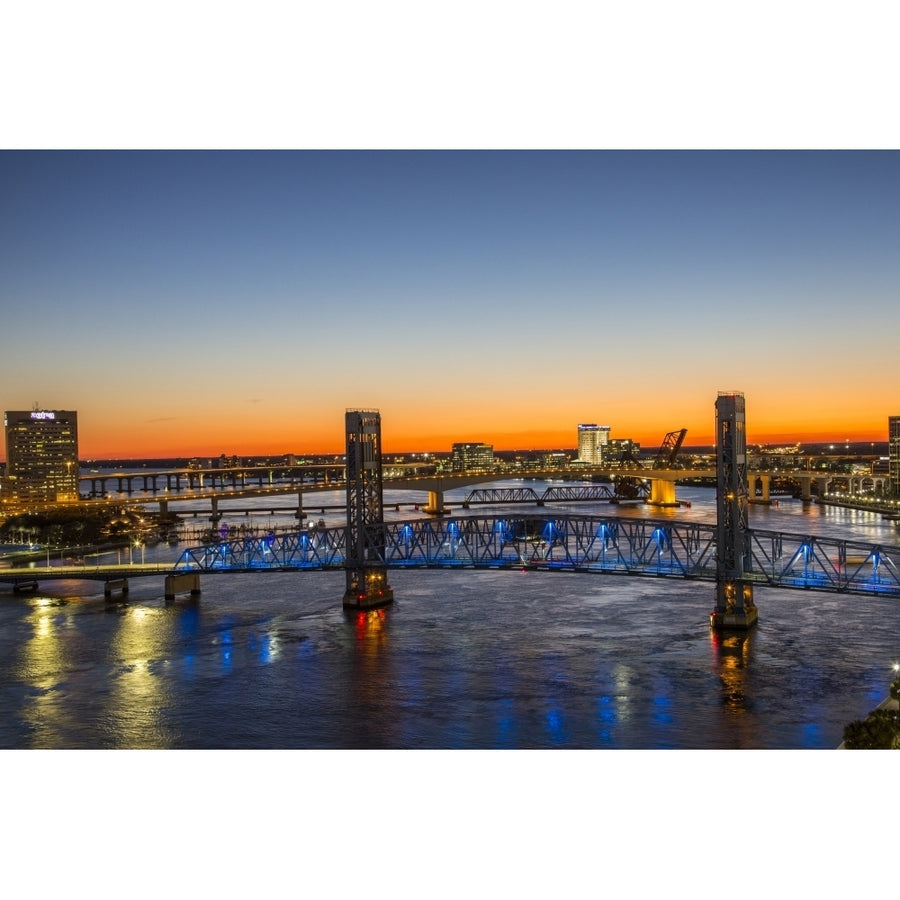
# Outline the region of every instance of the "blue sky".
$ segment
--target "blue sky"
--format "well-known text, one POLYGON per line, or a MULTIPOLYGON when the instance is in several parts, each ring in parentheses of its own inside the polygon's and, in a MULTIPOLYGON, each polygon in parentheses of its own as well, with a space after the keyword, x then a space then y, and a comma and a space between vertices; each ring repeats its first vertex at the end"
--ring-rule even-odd
POLYGON ((79 409, 83 442, 99 453, 185 443, 185 452, 239 452, 272 429, 273 452, 340 442, 343 409, 358 405, 382 408, 386 435, 419 436, 428 449, 447 449, 451 440, 482 439, 502 446, 575 434, 578 421, 603 421, 616 436, 648 439, 684 425, 695 439, 711 433, 716 390, 744 390, 750 431, 782 434, 839 431, 868 436, 898 411, 896 335, 900 317, 900 156, 897 152, 691 151, 190 151, 0 152, 0 282, 4 298, 0 366, 4 409, 41 406, 79 409), (294 423, 296 446, 283 448, 285 417, 294 423))

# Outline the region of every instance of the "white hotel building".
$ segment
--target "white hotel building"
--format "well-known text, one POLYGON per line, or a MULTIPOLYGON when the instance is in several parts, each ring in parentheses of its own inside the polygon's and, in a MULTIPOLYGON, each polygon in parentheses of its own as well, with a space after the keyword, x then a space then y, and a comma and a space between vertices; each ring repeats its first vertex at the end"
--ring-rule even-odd
POLYGON ((587 424, 578 424, 578 456, 576 462, 595 465, 599 465, 603 463, 604 448, 608 445, 611 427, 607 425, 587 424))

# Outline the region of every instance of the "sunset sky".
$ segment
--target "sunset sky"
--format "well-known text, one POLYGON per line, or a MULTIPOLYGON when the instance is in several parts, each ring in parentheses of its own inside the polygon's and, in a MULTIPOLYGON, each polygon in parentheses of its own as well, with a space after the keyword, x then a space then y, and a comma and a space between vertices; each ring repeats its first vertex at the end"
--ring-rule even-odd
POLYGON ((886 440, 888 415, 900 414, 900 152, 363 151, 75 152, 0 151, 0 407, 77 410, 83 458, 342 452, 345 408, 379 408, 386 451, 446 451, 454 441, 485 441, 500 449, 576 446, 578 423, 610 424, 613 438, 630 437, 655 447, 668 431, 687 427, 686 444, 712 443, 716 392, 738 390, 746 395, 749 441, 886 440))

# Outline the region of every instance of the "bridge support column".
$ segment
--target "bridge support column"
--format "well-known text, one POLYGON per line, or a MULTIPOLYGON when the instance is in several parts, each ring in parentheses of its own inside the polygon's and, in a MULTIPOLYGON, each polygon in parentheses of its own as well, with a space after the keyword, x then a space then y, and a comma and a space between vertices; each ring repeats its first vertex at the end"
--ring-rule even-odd
POLYGON ((758 473, 755 473, 750 476, 750 482, 753 486, 753 489, 748 491, 748 495, 749 502, 767 504, 771 503, 770 492, 771 476, 758 473), (759 498, 755 494, 755 486, 757 479, 760 483, 760 488, 761 492, 759 498))
POLYGON ((717 563, 716 606, 710 617, 710 627, 747 629, 757 622, 758 614, 753 598, 753 583, 743 577, 750 562, 747 513, 748 501, 745 416, 745 403, 743 394, 737 392, 719 393, 716 404, 717 452, 717 563))
POLYGON ((13 593, 33 593, 37 591, 39 587, 38 580, 23 580, 14 582, 13 587, 13 593))
POLYGON ((800 478, 801 488, 801 499, 805 502, 810 501, 812 497, 811 489, 812 479, 808 477, 800 478))
POLYGON ((433 491, 428 491, 428 501, 423 510, 426 514, 439 515, 445 513, 444 502, 444 495, 442 490, 438 489, 433 491))
POLYGON ((674 481, 669 481, 656 478, 651 478, 651 488, 650 497, 648 501, 649 505, 656 506, 671 507, 678 506, 674 481))
POLYGON ((193 597, 201 593, 199 573, 193 573, 184 573, 166 576, 164 588, 164 596, 167 601, 175 599, 176 594, 189 592, 193 597))
POLYGON ((303 495, 302 490, 298 492, 298 507, 295 516, 302 525, 303 518, 306 518, 306 514, 303 509, 303 495))
POLYGON ((212 496, 211 501, 211 510, 210 521, 215 528, 222 517, 218 509, 218 498, 212 496))
POLYGON ((104 597, 109 600, 115 592, 119 592, 123 597, 128 595, 129 588, 127 578, 107 580, 104 585, 104 597))
POLYGON ((388 585, 385 557, 386 538, 384 521, 380 413, 376 411, 348 410, 345 415, 346 445, 346 472, 347 548, 345 562, 346 588, 342 605, 348 609, 365 609, 388 605, 393 601, 393 589, 388 585))
POLYGON ((159 502, 158 529, 161 536, 167 534, 171 527, 175 525, 176 521, 176 517, 169 513, 168 500, 161 499, 159 502))

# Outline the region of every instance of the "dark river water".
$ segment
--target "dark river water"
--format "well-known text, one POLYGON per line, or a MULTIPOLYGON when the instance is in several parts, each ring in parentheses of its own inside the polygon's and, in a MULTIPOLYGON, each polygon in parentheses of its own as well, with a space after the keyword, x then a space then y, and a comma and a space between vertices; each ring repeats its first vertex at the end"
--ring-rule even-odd
MULTIPOLYGON (((345 583, 341 573, 273 573, 203 576, 201 596, 163 601, 163 576, 132 580, 127 601, 106 602, 96 582, 46 583, 34 597, 0 593, 0 748, 487 749, 833 749, 848 722, 863 717, 886 696, 892 665, 900 656, 897 600, 776 589, 756 590, 759 624, 744 635, 718 637, 708 630, 713 585, 666 579, 561 573, 427 570, 390 572, 396 602, 385 610, 347 614, 340 605, 345 583)), ((780 501, 777 508, 752 507, 751 526, 845 537, 900 544, 897 528, 872 514, 780 501)), ((661 515, 714 522, 714 490, 678 489, 692 506, 661 515)), ((147 559, 172 559, 181 549, 146 548, 147 559)), ((572 504, 571 513, 610 512, 614 507, 572 504)), ((621 509, 620 515, 659 515, 644 508, 621 509)), ((340 524, 340 513, 330 513, 328 524, 340 524)))

